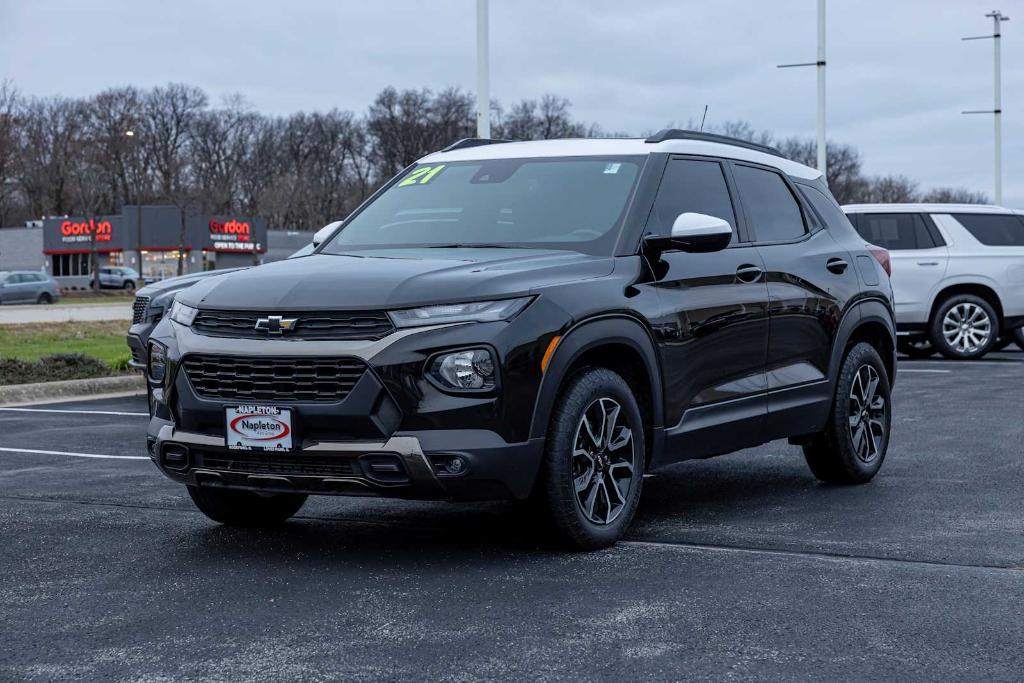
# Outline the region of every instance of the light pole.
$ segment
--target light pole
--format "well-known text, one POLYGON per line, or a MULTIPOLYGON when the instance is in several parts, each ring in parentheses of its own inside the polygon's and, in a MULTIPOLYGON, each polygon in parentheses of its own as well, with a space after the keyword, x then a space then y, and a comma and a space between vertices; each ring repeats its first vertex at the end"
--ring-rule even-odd
POLYGON ((477 72, 476 76, 477 106, 476 116, 477 120, 477 138, 490 138, 490 104, 489 81, 489 35, 488 0, 477 0, 477 72))
MULTIPOLYGON (((140 185, 137 181, 135 189, 136 213, 136 253, 139 278, 144 280, 143 271, 142 238, 142 217, 140 192, 140 185)), ((134 143, 136 136, 135 131, 130 129, 125 132, 125 136, 134 143)), ((133 150, 137 155, 137 144, 133 146, 133 150)))
POLYGON ((815 62, 798 63, 778 65, 778 68, 787 68, 811 66, 815 66, 817 70, 817 142, 816 146, 817 168, 824 176, 827 170, 826 127, 826 13, 825 0, 817 0, 817 58, 815 62))
POLYGON ((989 35, 966 37, 961 40, 969 40, 992 39, 994 47, 994 106, 992 110, 968 110, 961 112, 965 114, 993 114, 994 120, 994 175, 995 203, 1002 204, 1002 143, 1001 120, 1002 111, 1001 102, 1001 23, 1009 20, 1010 18, 1001 14, 1000 10, 994 10, 985 16, 993 19, 993 34, 989 35))

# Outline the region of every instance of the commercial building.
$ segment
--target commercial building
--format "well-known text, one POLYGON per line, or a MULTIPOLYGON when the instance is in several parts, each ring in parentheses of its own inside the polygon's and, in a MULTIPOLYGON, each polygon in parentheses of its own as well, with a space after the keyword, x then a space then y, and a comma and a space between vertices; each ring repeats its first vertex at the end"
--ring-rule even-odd
POLYGON ((313 233, 278 230, 270 231, 263 218, 232 215, 217 215, 183 212, 176 207, 163 205, 143 206, 125 205, 119 214, 96 217, 48 217, 37 223, 42 227, 0 228, 0 270, 46 270, 65 288, 86 288, 90 286, 93 258, 99 266, 127 266, 139 271, 145 280, 150 281, 177 275, 179 258, 185 273, 251 265, 283 258, 309 242, 313 233))
POLYGON ((100 266, 128 266, 139 272, 145 280, 163 279, 177 274, 181 259, 183 272, 193 272, 218 268, 230 268, 259 263, 260 255, 266 251, 267 227, 263 218, 186 213, 174 206, 139 206, 125 205, 120 214, 93 218, 79 217, 46 218, 42 221, 43 245, 47 270, 65 286, 88 286, 92 259, 96 259, 100 266))

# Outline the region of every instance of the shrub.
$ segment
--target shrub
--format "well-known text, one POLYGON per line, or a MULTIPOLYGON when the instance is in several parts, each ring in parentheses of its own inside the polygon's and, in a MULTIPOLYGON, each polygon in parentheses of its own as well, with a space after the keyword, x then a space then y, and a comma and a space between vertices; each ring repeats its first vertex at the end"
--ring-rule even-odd
POLYGON ((77 353, 68 354, 51 354, 34 361, 28 361, 11 358, 0 357, 0 385, 5 385, 101 377, 115 374, 115 369, 101 360, 77 353))

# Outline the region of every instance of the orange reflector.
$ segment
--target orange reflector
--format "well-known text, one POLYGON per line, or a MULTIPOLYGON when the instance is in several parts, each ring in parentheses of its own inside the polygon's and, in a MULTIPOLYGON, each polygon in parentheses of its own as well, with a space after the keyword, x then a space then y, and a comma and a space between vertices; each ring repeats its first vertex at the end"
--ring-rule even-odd
POLYGON ((541 368, 542 374, 545 373, 549 363, 558 344, 560 342, 561 336, 555 336, 550 342, 543 356, 541 363, 541 368))

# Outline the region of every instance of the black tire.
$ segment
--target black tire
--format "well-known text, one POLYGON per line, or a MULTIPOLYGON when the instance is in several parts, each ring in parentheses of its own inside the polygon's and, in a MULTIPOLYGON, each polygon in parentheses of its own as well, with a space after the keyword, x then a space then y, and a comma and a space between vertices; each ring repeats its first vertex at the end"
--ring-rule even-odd
POLYGON ((896 345, 899 352, 913 359, 921 359, 933 356, 937 351, 933 343, 928 338, 903 339, 901 338, 896 345))
POLYGON ((123 289, 126 290, 131 291, 135 289, 135 283, 131 280, 126 280, 123 284, 123 289))
POLYGON ((1012 335, 1015 342, 1020 349, 1024 351, 1024 327, 1018 327, 1012 331, 1012 335))
POLYGON ((252 527, 270 526, 282 523, 298 512, 308 496, 302 494, 259 494, 247 491, 207 488, 189 485, 188 492, 197 508, 212 520, 229 526, 252 527))
POLYGON ((37 298, 37 304, 48 305, 53 303, 53 296, 46 292, 41 292, 37 298))
POLYGON ((848 351, 841 367, 827 429, 803 445, 804 456, 813 474, 821 481, 838 484, 862 484, 871 480, 880 469, 885 457, 891 431, 891 406, 890 383, 884 363, 875 348, 866 343, 858 343, 848 351), (870 388, 872 379, 877 379, 873 393, 870 388), (852 416, 860 419, 856 427, 851 421, 852 416), (862 410, 864 402, 868 404, 868 410, 862 410), (863 434, 859 440, 854 435, 858 433, 863 434), (876 399, 881 399, 881 404, 876 403, 876 399), (856 396, 866 397, 866 401, 856 396))
POLYGON ((643 423, 637 402, 629 386, 621 376, 605 368, 590 368, 575 374, 561 392, 551 416, 537 493, 560 543, 576 549, 590 550, 611 546, 625 533, 636 511, 642 488, 646 448, 643 423), (600 432, 600 440, 592 436, 594 429, 600 432), (595 426, 601 419, 606 428, 595 426), (609 450, 608 444, 618 444, 609 450))
POLYGON ((996 343, 1000 333, 998 317, 990 304, 980 297, 968 294, 956 294, 946 299, 939 305, 933 318, 930 322, 929 336, 940 353, 945 357, 956 360, 972 360, 981 358, 991 350, 996 343), (950 334, 963 333, 953 340, 955 344, 945 336, 944 330, 950 334), (970 326, 958 331, 955 324, 957 320, 970 326), (976 344, 972 341, 984 336, 984 340, 976 344))

